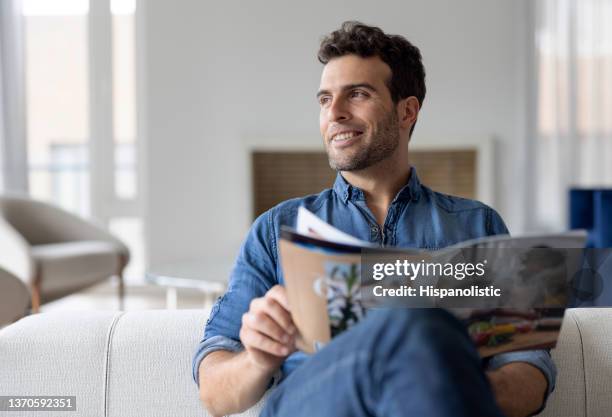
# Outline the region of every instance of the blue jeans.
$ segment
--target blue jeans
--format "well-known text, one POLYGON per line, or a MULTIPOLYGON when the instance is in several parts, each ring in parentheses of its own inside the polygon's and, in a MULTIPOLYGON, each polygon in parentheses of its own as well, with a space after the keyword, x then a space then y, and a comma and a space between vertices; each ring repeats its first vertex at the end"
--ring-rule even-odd
POLYGON ((504 416, 496 404, 487 378, 483 371, 480 359, 463 325, 448 312, 438 309, 386 309, 371 311, 365 320, 337 337, 324 348, 291 373, 270 395, 261 416, 321 417, 326 416, 342 417, 389 416, 447 417, 504 416))

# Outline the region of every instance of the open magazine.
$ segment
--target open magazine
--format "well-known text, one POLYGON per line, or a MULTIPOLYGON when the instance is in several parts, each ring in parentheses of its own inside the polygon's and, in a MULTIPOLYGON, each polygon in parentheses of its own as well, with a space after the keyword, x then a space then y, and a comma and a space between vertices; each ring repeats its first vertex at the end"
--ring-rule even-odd
POLYGON ((298 348, 307 353, 314 353, 337 335, 357 323, 373 308, 446 308, 463 321, 482 358, 509 351, 554 347, 558 338, 564 311, 572 299, 572 281, 581 268, 586 235, 582 230, 558 234, 512 237, 505 235, 492 236, 468 241, 435 251, 379 246, 353 237, 333 227, 302 207, 299 211, 296 229, 282 228, 279 246, 280 257, 292 316, 299 331, 298 348))

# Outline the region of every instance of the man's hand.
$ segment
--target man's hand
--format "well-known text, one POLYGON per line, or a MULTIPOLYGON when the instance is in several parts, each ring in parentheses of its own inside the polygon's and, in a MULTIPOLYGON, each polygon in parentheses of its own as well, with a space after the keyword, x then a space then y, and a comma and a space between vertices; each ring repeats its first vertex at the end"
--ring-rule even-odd
POLYGON ((213 416, 221 416, 242 412, 256 403, 264 394, 271 378, 287 356, 295 350, 295 339, 297 330, 290 316, 288 303, 284 287, 278 285, 271 288, 263 297, 252 300, 248 312, 243 315, 241 329, 239 335, 245 350, 238 352, 232 352, 221 350, 212 352, 205 357, 200 364, 199 372, 200 382, 200 397, 203 404, 213 416))
POLYGON ((487 375, 491 383, 497 403, 504 414, 508 417, 524 417, 532 415, 542 406, 547 388, 548 383, 545 376, 539 369, 534 366, 524 362, 514 362, 503 366, 496 370, 487 372, 487 375))
POLYGON ((253 299, 250 305, 249 311, 242 316, 242 326, 240 332, 240 338, 243 345, 251 362, 258 367, 269 372, 278 369, 287 356, 296 350, 295 341, 297 330, 292 320, 284 287, 277 285, 269 290, 263 297, 253 299))

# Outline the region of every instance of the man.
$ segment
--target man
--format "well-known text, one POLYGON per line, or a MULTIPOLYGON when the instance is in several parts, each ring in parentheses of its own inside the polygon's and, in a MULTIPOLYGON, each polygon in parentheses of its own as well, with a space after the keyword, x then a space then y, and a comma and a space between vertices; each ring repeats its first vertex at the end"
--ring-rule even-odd
POLYGON ((214 305, 193 364, 193 371, 204 406, 215 416, 239 412, 255 404, 273 384, 277 386, 269 397, 262 415, 319 416, 359 416, 386 415, 445 416, 496 415, 527 416, 539 410, 554 385, 555 368, 546 350, 499 355, 483 366, 465 330, 450 314, 442 310, 397 309, 376 311, 311 357, 295 350, 296 329, 292 321, 277 252, 280 225, 295 225, 298 206, 303 206, 338 228, 361 239, 388 245, 434 249, 481 236, 508 232, 498 213, 481 203, 437 193, 422 185, 408 162, 408 144, 425 96, 425 74, 419 50, 402 37, 387 35, 378 28, 348 21, 323 40, 317 57, 324 64, 318 96, 320 107, 320 128, 331 167, 339 172, 333 188, 312 196, 286 201, 256 219, 243 245, 231 277, 227 293, 214 305))

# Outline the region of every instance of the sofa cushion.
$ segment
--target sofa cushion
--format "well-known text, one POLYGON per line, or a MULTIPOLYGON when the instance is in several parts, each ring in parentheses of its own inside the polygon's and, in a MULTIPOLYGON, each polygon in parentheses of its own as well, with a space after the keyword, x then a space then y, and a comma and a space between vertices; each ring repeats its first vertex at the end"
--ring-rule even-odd
MULTIPOLYGON (((104 390, 105 384, 109 333, 120 313, 95 311, 76 314, 72 312, 37 314, 26 317, 0 331, 0 395, 43 395, 76 396, 76 412, 64 413, 47 412, 41 413, 47 416, 67 415, 74 416, 104 416, 104 390)), ((32 413, 15 413, 15 415, 32 415, 32 413)))
MULTIPOLYGON (((175 315, 166 311, 150 311, 132 312, 125 314, 117 321, 110 346, 110 358, 108 378, 108 412, 110 416, 134 415, 159 416, 207 416, 200 402, 198 389, 191 376, 191 360, 205 322, 206 318, 201 310, 184 310, 175 315)), ((262 402, 257 406, 240 415, 244 417, 258 417, 262 402)))

